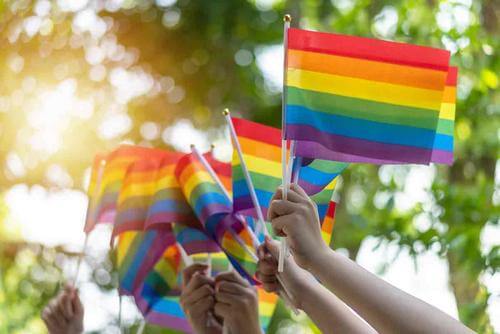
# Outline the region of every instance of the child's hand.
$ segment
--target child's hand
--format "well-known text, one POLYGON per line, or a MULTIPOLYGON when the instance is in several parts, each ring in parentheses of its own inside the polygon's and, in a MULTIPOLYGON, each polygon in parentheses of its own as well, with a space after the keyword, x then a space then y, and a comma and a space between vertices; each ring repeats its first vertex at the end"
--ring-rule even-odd
POLYGON ((83 333, 83 320, 84 310, 80 300, 76 289, 68 284, 63 291, 56 297, 50 301, 48 305, 43 309, 42 318, 45 323, 50 334, 76 334, 83 333))
MULTIPOLYGON (((262 283, 265 291, 277 293, 281 288, 276 276, 278 273, 278 264, 277 260, 279 253, 279 243, 267 237, 266 238, 265 242, 259 246, 258 251, 259 260, 257 270, 257 277, 262 283)), ((285 258, 285 264, 284 271, 281 275, 282 280, 287 286, 291 294, 292 302, 294 306, 300 309, 302 308, 302 301, 301 296, 303 296, 305 290, 309 288, 312 283, 316 281, 312 275, 297 265, 292 257, 285 258)))
POLYGON ((259 322, 258 305, 258 299, 256 289, 252 286, 235 271, 218 274, 215 280, 216 291, 215 296, 216 300, 215 309, 215 314, 223 319, 225 325, 227 325, 230 333, 237 333, 260 334, 261 330, 259 322))
POLYGON ((276 234, 280 236, 286 236, 289 245, 295 260, 298 265, 307 270, 313 265, 319 263, 322 256, 330 250, 323 240, 321 234, 321 229, 316 204, 311 200, 300 186, 292 184, 288 192, 287 200, 283 200, 281 188, 278 189, 271 201, 268 213, 268 218, 271 222, 276 234))

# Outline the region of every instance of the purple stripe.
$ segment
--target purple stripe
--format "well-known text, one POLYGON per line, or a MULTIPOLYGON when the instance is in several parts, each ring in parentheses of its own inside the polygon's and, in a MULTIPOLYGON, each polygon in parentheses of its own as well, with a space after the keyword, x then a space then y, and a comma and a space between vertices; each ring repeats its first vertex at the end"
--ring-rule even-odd
POLYGON ((231 212, 231 208, 224 204, 214 203, 215 204, 210 204, 204 207, 203 207, 200 218, 202 222, 206 222, 210 216, 212 216, 218 214, 229 213, 231 212))
POLYGON ((215 252, 219 252, 221 251, 218 245, 214 242, 210 240, 195 240, 197 241, 192 241, 185 243, 182 244, 183 247, 187 254, 190 255, 200 253, 215 252))
MULTIPOLYGON (((242 197, 234 198, 233 208, 234 212, 240 213, 242 214, 251 216, 255 218, 258 218, 252 201, 250 196, 240 196, 242 197)), ((267 216, 268 207, 261 204, 261 208, 263 212, 264 217, 268 217, 267 216)))
POLYGON ((307 194, 316 194, 322 191, 329 183, 324 185, 315 185, 304 180, 299 178, 299 184, 304 190, 307 194))
POLYGON ((186 318, 175 317, 160 313, 154 311, 150 309, 150 306, 146 300, 140 295, 136 295, 135 298, 136 303, 139 309, 144 316, 148 323, 156 324, 156 325, 185 332, 186 333, 194 333, 186 318))
POLYGON ((399 161, 395 163, 408 163, 429 164, 431 158, 432 150, 400 145, 389 144, 328 134, 306 125, 287 125, 289 138, 298 140, 296 154, 304 157, 347 162, 374 163, 380 164, 380 161, 399 161), (312 138, 316 138, 314 142, 308 141, 312 138))
POLYGON ((166 230, 158 230, 157 234, 155 238, 148 251, 143 258, 140 266, 138 270, 133 284, 134 288, 141 287, 144 280, 151 270, 162 256, 167 247, 175 243, 175 237, 170 229, 166 230))
POLYGON ((433 150, 432 155, 432 162, 437 163, 445 164, 448 165, 452 165, 454 161, 454 156, 453 152, 440 150, 433 150))
POLYGON ((153 225, 177 222, 181 222, 188 223, 195 220, 194 216, 190 214, 184 215, 173 212, 161 212, 147 217, 145 224, 145 229, 150 229, 153 225))

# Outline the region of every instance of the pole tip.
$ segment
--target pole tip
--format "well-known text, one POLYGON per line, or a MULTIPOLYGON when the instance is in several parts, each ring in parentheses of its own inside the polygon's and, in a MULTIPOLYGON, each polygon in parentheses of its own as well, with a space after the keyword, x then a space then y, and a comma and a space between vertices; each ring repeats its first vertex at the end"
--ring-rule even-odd
POLYGON ((210 149, 211 151, 214 150, 215 146, 216 145, 212 143, 210 146, 210 149))
POLYGON ((195 145, 194 144, 190 144, 190 148, 193 149, 195 148, 195 145))
POLYGON ((222 113, 225 117, 226 116, 230 114, 230 112, 228 108, 225 108, 222 113))
POLYGON ((292 18, 291 15, 287 14, 285 14, 283 19, 285 23, 286 22, 291 22, 292 18))

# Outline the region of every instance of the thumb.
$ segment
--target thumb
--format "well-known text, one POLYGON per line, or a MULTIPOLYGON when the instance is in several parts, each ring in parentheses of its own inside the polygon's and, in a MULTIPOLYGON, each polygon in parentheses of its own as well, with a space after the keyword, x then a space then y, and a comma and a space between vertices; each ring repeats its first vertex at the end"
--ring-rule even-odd
POLYGON ((274 258, 277 258, 279 255, 279 242, 270 238, 271 237, 266 236, 265 239, 265 244, 266 248, 271 254, 274 258))

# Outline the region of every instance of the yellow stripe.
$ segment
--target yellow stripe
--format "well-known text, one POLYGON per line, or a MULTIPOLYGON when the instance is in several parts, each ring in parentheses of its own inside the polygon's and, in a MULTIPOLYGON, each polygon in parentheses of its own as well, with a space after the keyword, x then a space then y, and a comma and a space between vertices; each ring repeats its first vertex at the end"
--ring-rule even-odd
POLYGON ((439 110, 443 95, 443 91, 438 91, 392 84, 361 79, 295 69, 288 69, 287 74, 287 85, 303 89, 349 97, 362 99, 385 103, 426 109, 435 110, 439 110))
POLYGON ((127 186, 121 190, 119 195, 118 204, 120 204, 128 198, 134 197, 149 196, 153 195, 156 190, 156 182, 150 182, 148 183, 135 183, 127 186))
POLYGON ((259 313, 260 315, 269 316, 273 314, 276 305, 271 303, 261 303, 263 302, 259 303, 259 313))
POLYGON ((191 194, 195 187, 202 183, 208 183, 215 184, 208 172, 200 172, 202 171, 191 174, 189 177, 183 188, 183 189, 187 197, 189 198, 191 194))
POLYGON ((282 178, 282 174, 281 163, 264 159, 254 156, 244 155, 244 159, 246 164, 249 171, 278 178, 282 178))
POLYGON ((132 231, 128 231, 121 234, 120 233, 119 240, 117 250, 117 265, 119 268, 123 262, 125 256, 137 233, 137 232, 132 231))
POLYGON ((453 103, 442 103, 439 115, 439 118, 444 119, 450 120, 454 120, 455 118, 456 105, 453 103))

